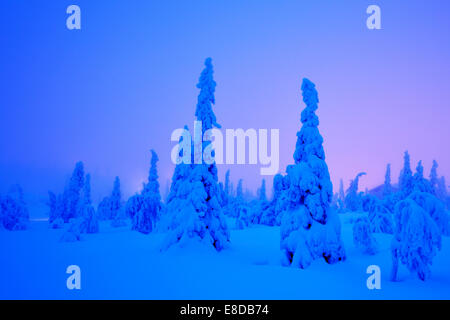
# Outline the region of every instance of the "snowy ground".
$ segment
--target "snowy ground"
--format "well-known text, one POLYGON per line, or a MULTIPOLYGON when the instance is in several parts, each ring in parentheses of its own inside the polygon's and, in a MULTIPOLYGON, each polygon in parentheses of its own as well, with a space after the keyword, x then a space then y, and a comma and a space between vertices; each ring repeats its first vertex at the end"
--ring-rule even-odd
POLYGON ((316 261, 306 270, 280 266, 279 228, 259 226, 244 230, 232 230, 231 235, 232 242, 229 248, 219 253, 201 244, 194 244, 190 247, 170 249, 162 254, 158 250, 163 234, 145 235, 130 231, 128 227, 113 229, 107 223, 102 223, 100 234, 84 235, 83 241, 74 243, 62 243, 58 241, 63 230, 49 230, 46 221, 32 221, 29 230, 13 232, 0 230, 0 299, 305 299, 450 299, 450 238, 443 238, 442 250, 434 260, 431 279, 425 283, 419 280, 402 266, 399 274, 400 282, 389 282, 390 260, 389 246, 390 236, 377 233, 376 237, 380 244, 380 252, 374 256, 363 255, 353 246, 351 216, 341 216, 343 236, 347 253, 347 261, 330 266, 322 260, 316 261), (67 290, 66 285, 66 267, 74 264, 81 267, 81 290, 67 290), (366 268, 373 264, 379 265, 382 273, 381 290, 368 290, 366 268))

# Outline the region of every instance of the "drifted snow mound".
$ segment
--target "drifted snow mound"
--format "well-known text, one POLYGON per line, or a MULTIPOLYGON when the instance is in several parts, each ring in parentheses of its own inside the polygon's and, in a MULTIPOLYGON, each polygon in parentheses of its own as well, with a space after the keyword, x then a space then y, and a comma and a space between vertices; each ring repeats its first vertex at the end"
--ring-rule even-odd
POLYGON ((301 113, 302 128, 297 134, 297 141, 294 156, 295 164, 287 167, 285 207, 288 208, 283 214, 281 225, 281 239, 280 246, 283 253, 283 264, 303 268, 309 266, 314 259, 323 258, 329 263, 334 263, 345 259, 345 252, 340 234, 341 228, 339 218, 330 205, 333 194, 328 168, 326 163, 324 150, 322 145, 323 139, 318 130, 319 120, 315 113, 318 101, 318 96, 314 83, 304 78, 302 85, 303 100, 307 106, 301 113))
POLYGON ((425 280, 429 278, 431 272, 430 267, 433 258, 441 247, 441 234, 437 225, 426 211, 417 204, 414 200, 408 198, 401 201, 396 205, 395 212, 395 230, 391 245, 391 251, 393 264, 391 278, 394 282, 397 278, 398 262, 399 260, 412 272, 417 274, 421 280, 425 280))

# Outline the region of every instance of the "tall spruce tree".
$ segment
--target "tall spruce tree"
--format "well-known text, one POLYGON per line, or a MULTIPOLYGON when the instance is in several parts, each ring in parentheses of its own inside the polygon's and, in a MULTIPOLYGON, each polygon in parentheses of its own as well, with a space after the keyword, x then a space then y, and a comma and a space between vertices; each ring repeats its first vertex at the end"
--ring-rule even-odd
POLYGON ((280 246, 284 254, 284 264, 302 268, 306 268, 314 259, 323 258, 329 263, 334 263, 345 259, 345 252, 340 235, 341 229, 339 218, 336 213, 329 207, 333 195, 331 182, 327 165, 325 161, 325 153, 322 145, 323 139, 318 130, 319 120, 315 112, 318 107, 318 94, 314 85, 309 79, 303 79, 302 88, 303 101, 307 105, 301 114, 302 129, 297 133, 297 141, 294 156, 295 164, 287 167, 288 186, 287 193, 288 210, 284 213, 281 225, 281 241, 280 246))
MULTIPOLYGON (((188 164, 175 170, 172 186, 177 189, 173 196, 169 196, 168 209, 172 216, 169 226, 169 236, 164 246, 168 247, 176 243, 183 243, 194 237, 210 244, 218 251, 222 250, 229 240, 229 232, 220 204, 220 193, 217 174, 217 168, 215 162, 209 163, 202 159, 201 163, 188 164)), ((208 130, 221 127, 217 123, 212 107, 215 102, 214 96, 216 84, 213 78, 213 70, 212 61, 209 57, 205 62, 205 67, 200 76, 197 86, 200 90, 195 114, 196 120, 201 122, 202 126, 202 138, 208 130)), ((210 141, 204 141, 202 151, 210 147, 210 141)))

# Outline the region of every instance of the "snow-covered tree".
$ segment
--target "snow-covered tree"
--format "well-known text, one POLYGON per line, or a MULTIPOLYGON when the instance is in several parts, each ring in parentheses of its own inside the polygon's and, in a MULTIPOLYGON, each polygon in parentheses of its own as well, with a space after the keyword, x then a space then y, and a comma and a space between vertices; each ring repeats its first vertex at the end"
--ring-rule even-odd
POLYGON ((450 204, 450 199, 448 195, 446 182, 444 176, 441 176, 438 180, 437 185, 438 183, 437 187, 436 196, 449 206, 450 204))
POLYGON ((60 239, 60 242, 71 242, 80 241, 82 237, 81 235, 86 229, 86 222, 84 218, 79 217, 77 218, 72 218, 68 228, 62 235, 60 239))
POLYGON ((399 184, 400 192, 402 193, 403 197, 406 197, 412 192, 413 188, 413 178, 411 169, 410 164, 410 157, 408 151, 405 151, 404 156, 404 164, 403 168, 400 173, 399 180, 399 184))
POLYGON ((429 180, 431 185, 432 191, 436 196, 436 194, 438 186, 438 176, 437 172, 438 164, 436 160, 433 160, 432 168, 431 168, 429 180))
POLYGON ((318 107, 318 95, 314 84, 307 79, 303 79, 302 88, 303 100, 307 107, 301 113, 302 128, 297 134, 297 141, 294 156, 295 164, 287 167, 288 188, 287 193, 287 210, 283 215, 281 226, 281 241, 280 245, 284 257, 283 264, 306 268, 314 259, 323 258, 329 263, 334 263, 345 259, 345 252, 340 236, 341 228, 339 218, 336 213, 330 207, 332 196, 332 186, 325 158, 325 153, 322 145, 323 139, 318 130, 319 120, 315 112, 318 107))
POLYGON ((229 197, 231 196, 230 187, 231 189, 230 182, 230 170, 227 170, 226 174, 225 175, 224 193, 225 194, 224 203, 225 207, 228 203, 229 197))
POLYGON ((57 202, 57 196, 52 191, 48 191, 48 194, 49 198, 46 204, 49 208, 49 223, 51 223, 58 217, 57 202))
MULTIPOLYGON (((221 251, 229 240, 229 231, 220 205, 217 169, 214 161, 206 163, 204 158, 200 164, 186 164, 182 167, 177 165, 172 182, 173 190, 167 205, 167 210, 172 216, 169 226, 170 232, 164 247, 168 247, 176 243, 183 243, 193 238, 200 239, 214 246, 216 250, 221 251)), ((216 121, 212 106, 215 102, 214 95, 216 84, 213 78, 213 70, 212 61, 209 57, 205 62, 205 68, 202 72, 197 86, 200 90, 198 101, 195 113, 196 119, 202 123, 202 136, 209 130, 215 127, 220 128, 216 121)), ((207 150, 211 148, 211 141, 204 141, 202 150, 207 150)))
POLYGON ((345 193, 343 183, 343 179, 340 179, 339 190, 338 194, 337 195, 336 203, 338 212, 342 213, 345 212, 345 193))
POLYGON ((125 206, 125 213, 127 217, 133 220, 135 216, 141 209, 143 201, 141 194, 135 194, 128 199, 125 206))
POLYGON ((82 161, 76 163, 75 168, 70 179, 67 191, 67 206, 65 211, 62 216, 63 220, 67 223, 71 219, 77 217, 77 211, 80 199, 80 193, 84 185, 84 166, 82 161))
POLYGON ((273 197, 267 208, 263 212, 260 223, 270 226, 279 225, 281 224, 282 213, 286 210, 288 204, 287 197, 287 191, 286 193, 287 186, 286 179, 280 174, 274 175, 273 184, 273 197))
POLYGON ((120 178, 116 177, 114 181, 113 190, 110 197, 111 219, 115 219, 122 205, 121 198, 120 178))
POLYGON ((385 179, 383 189, 383 197, 389 196, 392 192, 391 179, 391 167, 390 163, 388 163, 386 168, 385 179))
POLYGON ((446 211, 445 204, 437 198, 432 194, 428 192, 421 192, 416 189, 408 198, 412 200, 426 212, 427 212, 436 224, 439 230, 443 235, 450 236, 450 214, 446 211))
POLYGON ((395 230, 391 245, 391 249, 393 265, 391 275, 393 281, 397 280, 398 264, 399 259, 412 272, 416 273, 421 280, 425 280, 429 278, 430 274, 430 267, 433 258, 441 247, 441 235, 438 228, 433 220, 427 212, 417 204, 414 200, 408 198, 397 203, 395 210, 395 230))
POLYGON ((99 219, 102 220, 110 220, 111 218, 111 208, 110 197, 108 196, 106 197, 104 197, 100 202, 97 207, 97 211, 99 219))
POLYGON ((116 227, 121 227, 126 225, 126 217, 124 208, 122 206, 122 196, 120 186, 120 181, 119 177, 116 177, 114 183, 112 194, 109 198, 111 222, 111 226, 116 227))
POLYGON ((231 208, 231 217, 235 217, 235 229, 242 229, 248 226, 252 223, 252 213, 253 215, 252 208, 247 203, 244 198, 243 184, 243 180, 239 179, 236 191, 236 198, 232 199, 231 208))
POLYGON ((50 228, 56 229, 63 228, 64 224, 64 221, 62 217, 62 213, 65 211, 65 207, 64 194, 56 196, 53 192, 49 191, 48 193, 49 197, 47 204, 49 207, 49 224, 50 228))
POLYGON ((260 201, 267 201, 266 190, 266 182, 263 178, 261 186, 258 191, 258 197, 260 201))
POLYGON ((366 216, 362 216, 357 218, 353 226, 353 241, 356 247, 361 250, 365 254, 374 255, 378 250, 378 245, 373 235, 369 220, 366 216))
POLYGON ((3 225, 4 228, 11 231, 22 230, 27 229, 29 220, 29 212, 26 203, 25 203, 23 191, 20 185, 13 185, 7 194, 2 200, 0 204, 1 208, 0 208, 3 225))
POLYGON ((151 150, 152 155, 148 181, 144 186, 143 190, 139 198, 134 198, 134 203, 135 207, 139 207, 139 209, 133 217, 132 229, 142 233, 147 234, 153 230, 158 219, 162 205, 161 204, 161 198, 159 188, 157 169, 158 156, 154 150, 151 150))
POLYGON ((369 212, 373 210, 378 201, 378 198, 375 196, 367 193, 361 196, 362 210, 366 212, 369 212))
POLYGON ((364 172, 362 172, 357 174, 357 175, 354 179, 350 181, 350 185, 347 191, 345 199, 345 205, 348 211, 355 211, 362 210, 362 197, 360 193, 358 193, 359 178, 367 174, 364 172))
POLYGON ((416 168, 416 172, 413 177, 413 189, 416 191, 431 193, 433 192, 429 181, 425 179, 423 175, 423 171, 424 169, 422 165, 422 161, 419 161, 417 166, 416 168))
MULTIPOLYGON (((71 218, 69 227, 62 235, 60 241, 63 242, 69 242, 80 241, 82 233, 99 233, 99 223, 98 219, 97 214, 92 204, 91 193, 90 174, 87 174, 84 179, 84 184, 79 198, 76 216, 75 218, 71 218)), ((52 226, 55 228, 57 226, 52 226)))
POLYGON ((394 229, 394 225, 393 221, 392 214, 387 207, 383 205, 382 201, 377 200, 374 204, 369 211, 368 218, 370 222, 371 231, 375 233, 381 233, 392 234, 394 229))
POLYGON ((85 230, 81 230, 82 232, 91 233, 99 233, 99 223, 97 214, 92 204, 91 193, 90 174, 87 174, 85 178, 85 183, 83 189, 83 194, 81 199, 81 203, 79 208, 80 212, 78 216, 85 220, 85 230))

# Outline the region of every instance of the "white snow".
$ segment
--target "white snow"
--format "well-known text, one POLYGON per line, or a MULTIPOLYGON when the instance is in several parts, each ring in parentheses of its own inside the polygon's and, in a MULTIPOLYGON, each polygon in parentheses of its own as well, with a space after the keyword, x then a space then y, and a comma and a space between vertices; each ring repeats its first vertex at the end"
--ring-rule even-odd
POLYGON ((241 230, 231 230, 231 244, 219 253, 212 246, 195 242, 187 242, 185 247, 175 246, 160 253, 160 245, 165 235, 161 233, 153 233, 146 235, 130 230, 130 222, 124 227, 112 228, 107 220, 101 222, 99 234, 82 234, 82 241, 65 243, 59 241, 65 229, 50 229, 47 221, 31 221, 28 230, 13 232, 0 229, 0 299, 227 299, 450 299, 450 240, 447 236, 442 238, 442 249, 435 258, 431 267, 431 278, 424 282, 408 272, 404 265, 400 265, 397 283, 389 280, 391 265, 390 244, 392 236, 385 234, 373 234, 379 245, 379 251, 374 255, 365 255, 353 245, 352 223, 360 213, 339 215, 342 225, 342 237, 347 255, 346 261, 330 265, 322 259, 315 260, 308 269, 281 266, 280 227, 256 226, 241 230), (66 286, 66 268, 70 265, 78 265, 81 269, 81 290, 68 290, 66 286), (369 276, 366 272, 367 267, 374 264, 381 267, 381 290, 369 290, 365 284, 369 276))

